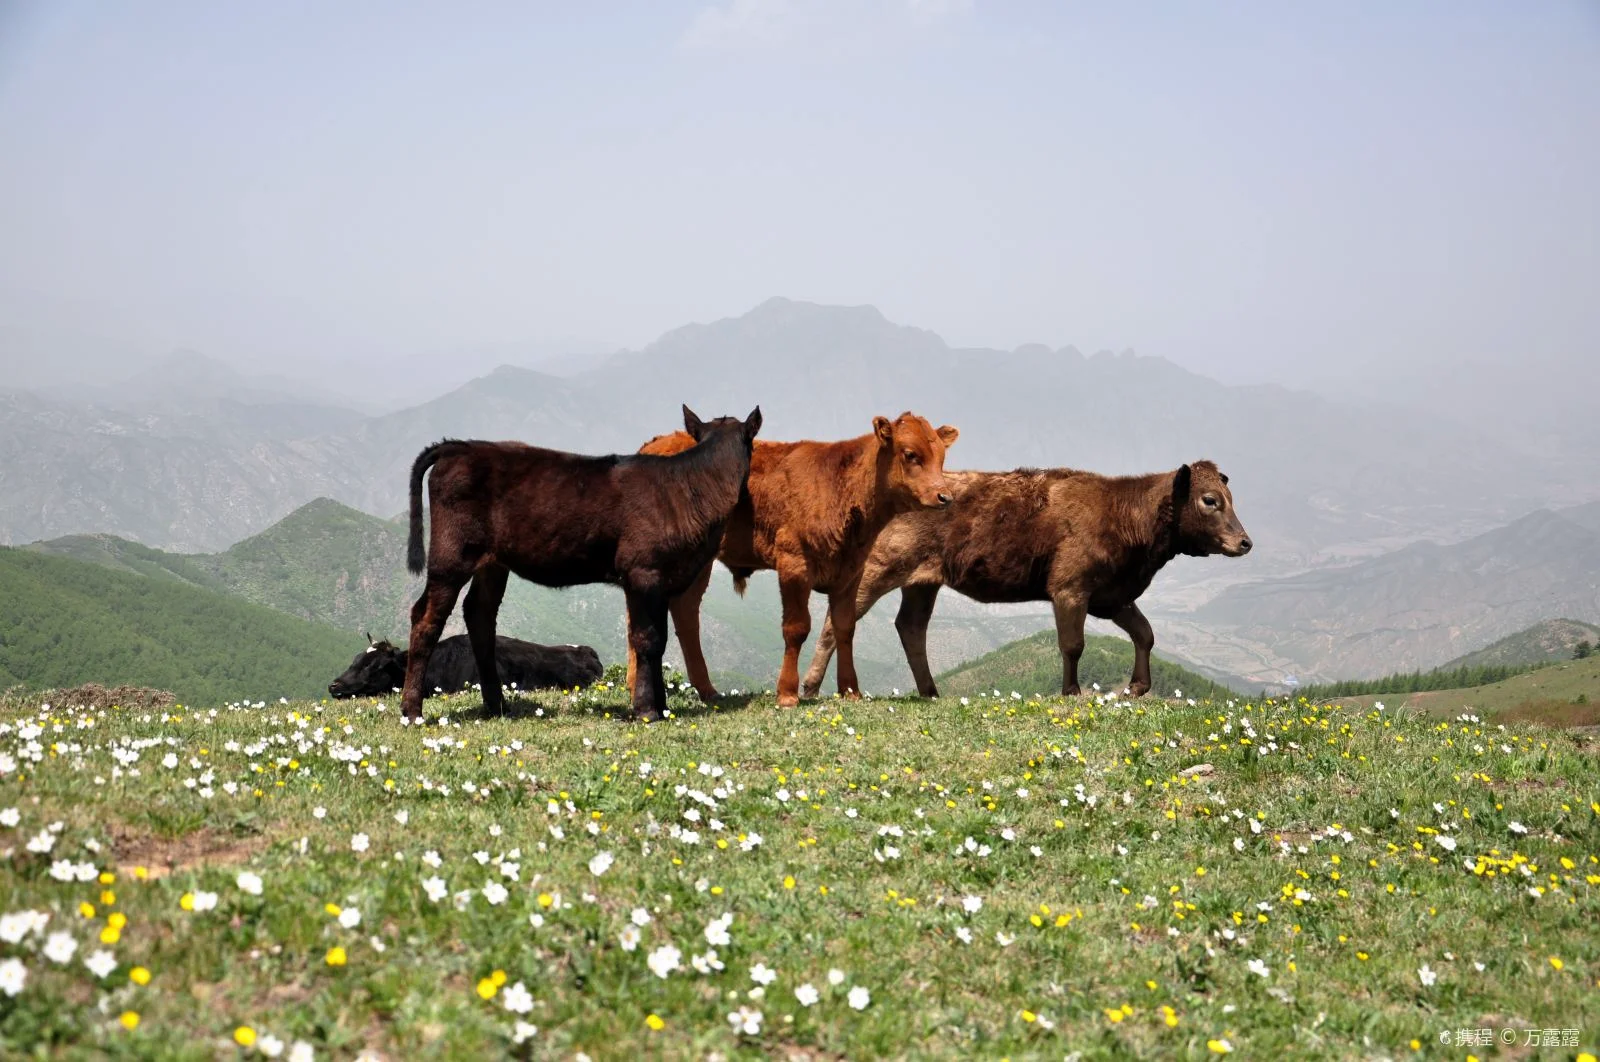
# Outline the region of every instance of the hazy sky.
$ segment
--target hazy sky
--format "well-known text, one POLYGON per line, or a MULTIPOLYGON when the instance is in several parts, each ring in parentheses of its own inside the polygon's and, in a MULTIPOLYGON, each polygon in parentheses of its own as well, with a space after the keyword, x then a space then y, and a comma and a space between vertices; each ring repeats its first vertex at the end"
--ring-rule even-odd
POLYGON ((462 347, 639 346, 674 325, 741 313, 770 295, 877 306, 892 319, 936 330, 954 345, 1132 347, 1232 381, 1321 382, 1344 371, 1431 365, 1457 357, 1507 366, 1529 356, 1570 364, 1600 355, 1600 11, 1594 1, 1074 4, 928 0, 734 0, 624 4, 1 2, 0 21, 0 370, 77 349, 157 353, 183 346, 280 370, 462 347))

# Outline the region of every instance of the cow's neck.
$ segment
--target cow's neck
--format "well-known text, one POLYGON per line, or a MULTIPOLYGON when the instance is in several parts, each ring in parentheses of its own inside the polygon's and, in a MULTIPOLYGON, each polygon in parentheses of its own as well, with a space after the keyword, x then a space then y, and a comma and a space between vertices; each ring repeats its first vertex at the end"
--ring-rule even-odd
POLYGON ((853 454, 841 470, 836 516, 839 531, 844 543, 869 544, 896 513, 889 482, 893 452, 891 448, 883 446, 875 433, 851 441, 853 454))
POLYGON ((1119 507, 1118 534, 1114 536, 1121 553, 1119 568, 1131 579, 1147 585, 1156 573, 1178 553, 1178 537, 1170 474, 1151 475, 1149 484, 1141 484, 1130 500, 1133 504, 1119 507))

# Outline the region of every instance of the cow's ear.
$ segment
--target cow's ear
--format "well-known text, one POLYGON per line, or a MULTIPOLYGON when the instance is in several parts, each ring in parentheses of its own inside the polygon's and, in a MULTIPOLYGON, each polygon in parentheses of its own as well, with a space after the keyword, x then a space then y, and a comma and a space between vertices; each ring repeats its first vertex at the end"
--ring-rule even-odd
POLYGON ((893 439, 893 424, 884 416, 875 416, 873 420, 874 431, 883 446, 892 445, 893 439))
POLYGON ((744 434, 746 441, 753 441, 763 423, 763 418, 759 405, 752 410, 744 423, 744 434))
POLYGON ((376 643, 369 632, 364 631, 364 637, 366 638, 370 645, 375 645, 376 643))
POLYGON ((689 435, 697 442, 701 440, 704 430, 704 424, 700 417, 693 412, 685 403, 682 408, 685 428, 689 435))
POLYGON ((1187 501, 1191 491, 1192 479, 1191 467, 1187 464, 1182 464, 1174 475, 1173 490, 1172 494, 1175 502, 1181 505, 1187 501))
POLYGON ((1219 477, 1223 485, 1227 485, 1229 482, 1229 477, 1219 471, 1219 477))
POLYGON ((959 431, 956 427, 948 425, 944 425, 935 430, 946 447, 952 445, 960 435, 959 431))

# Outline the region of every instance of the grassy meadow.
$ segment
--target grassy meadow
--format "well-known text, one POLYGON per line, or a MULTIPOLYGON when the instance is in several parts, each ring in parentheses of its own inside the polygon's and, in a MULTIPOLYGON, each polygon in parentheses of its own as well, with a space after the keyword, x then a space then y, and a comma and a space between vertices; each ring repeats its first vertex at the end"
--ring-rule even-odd
POLYGON ((1587 735, 1475 717, 1441 719, 1397 706, 998 697, 820 702, 781 712, 766 696, 707 708, 676 694, 674 718, 648 727, 619 719, 620 691, 600 688, 522 698, 512 718, 481 719, 474 695, 430 701, 428 726, 404 726, 392 701, 84 708, 34 695, 0 705, 0 1056, 81 1059, 745 1058, 1593 1058, 1600 1033, 1600 753, 1587 735))

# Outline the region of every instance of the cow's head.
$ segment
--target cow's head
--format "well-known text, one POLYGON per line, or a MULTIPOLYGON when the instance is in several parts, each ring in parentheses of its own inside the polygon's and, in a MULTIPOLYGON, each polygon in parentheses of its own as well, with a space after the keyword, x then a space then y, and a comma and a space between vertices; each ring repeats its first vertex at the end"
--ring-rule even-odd
POLYGON ((1253 543, 1240 522, 1235 511, 1228 478, 1209 459, 1181 466, 1174 474, 1172 498, 1178 524, 1180 551, 1188 555, 1201 556, 1219 553, 1232 557, 1242 556, 1252 549, 1253 543))
POLYGON ((719 417, 705 422, 684 403, 682 409, 686 431, 697 444, 724 433, 738 433, 747 451, 751 448, 762 423, 762 416, 759 406, 755 407, 746 419, 741 420, 735 417, 719 417))
POLYGON ((364 696, 382 696, 403 685, 406 667, 406 652, 385 641, 372 641, 369 634, 369 647, 355 658, 349 668, 328 686, 329 694, 335 698, 348 698, 364 696))
POLYGON ((887 460, 887 487, 898 508, 909 509, 918 507, 939 508, 949 505, 952 497, 943 469, 946 449, 959 437, 958 428, 946 425, 936 429, 923 417, 906 411, 893 421, 881 416, 873 418, 874 432, 880 447, 880 462, 887 460))

